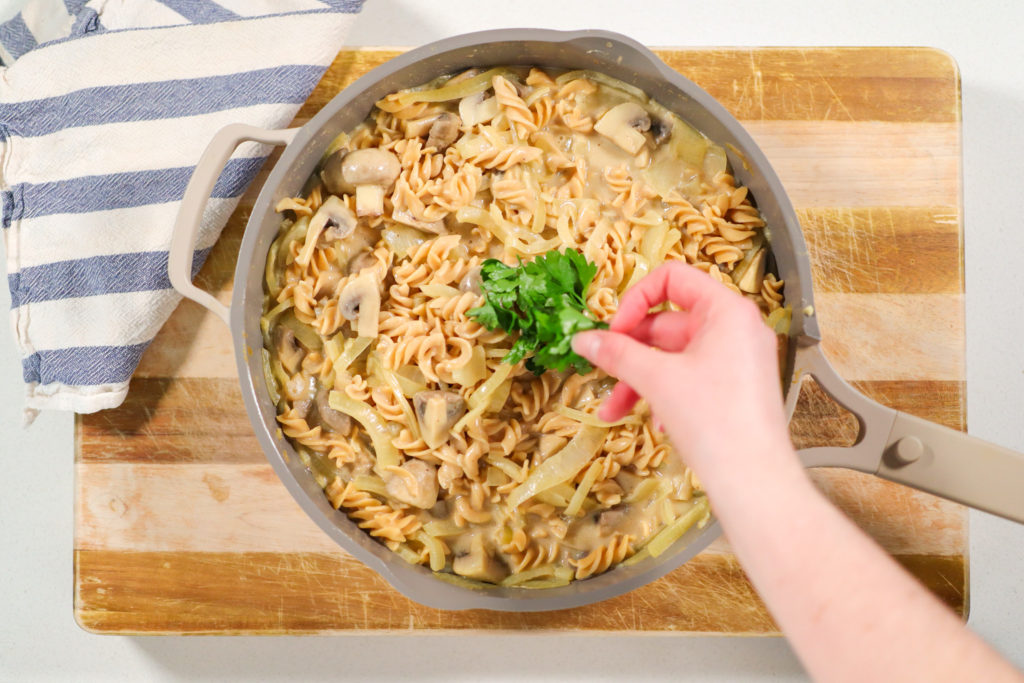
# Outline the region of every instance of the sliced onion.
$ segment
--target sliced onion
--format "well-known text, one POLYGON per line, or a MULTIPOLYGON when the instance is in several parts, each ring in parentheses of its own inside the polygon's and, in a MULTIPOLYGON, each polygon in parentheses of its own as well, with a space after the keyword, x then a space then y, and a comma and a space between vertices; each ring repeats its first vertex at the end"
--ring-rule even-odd
POLYGON ((657 557, 666 550, 695 524, 709 513, 709 505, 706 497, 702 496, 695 500, 692 508, 659 532, 646 544, 645 548, 652 557, 657 557))
POLYGON ((586 425, 575 435, 565 447, 537 466, 524 482, 511 492, 507 501, 509 508, 514 509, 527 500, 559 484, 572 480, 593 458, 603 443, 608 429, 586 425))
POLYGON ((602 469, 602 465, 598 461, 591 464, 580 483, 577 487, 568 505, 564 510, 565 515, 573 517, 577 515, 581 509, 585 498, 596 481, 602 469))
POLYGON ((384 471, 388 467, 397 467, 400 463, 400 455, 392 443, 390 434, 387 429, 386 422, 377 410, 364 403, 356 401, 340 391, 331 391, 329 395, 329 404, 331 408, 343 412, 359 422, 370 436, 374 448, 376 459, 376 469, 379 473, 384 471))

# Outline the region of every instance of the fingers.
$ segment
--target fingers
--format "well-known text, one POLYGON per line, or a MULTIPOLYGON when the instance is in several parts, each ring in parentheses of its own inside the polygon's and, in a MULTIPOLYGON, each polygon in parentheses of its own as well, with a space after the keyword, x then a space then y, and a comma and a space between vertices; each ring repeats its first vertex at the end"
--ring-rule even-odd
POLYGON ((573 350, 612 376, 622 380, 642 394, 647 395, 658 387, 660 374, 664 366, 664 353, 626 335, 608 331, 589 331, 576 334, 572 340, 573 350))
POLYGON ((640 397, 629 385, 621 381, 616 384, 611 393, 602 403, 598 411, 598 418, 608 422, 613 422, 620 419, 630 412, 640 397))
POLYGON ((719 298, 728 291, 724 286, 716 282, 705 273, 693 267, 680 262, 674 261, 662 265, 643 278, 635 285, 625 292, 619 304, 618 310, 611 323, 611 330, 617 332, 625 332, 635 327, 649 312, 651 308, 666 301, 670 301, 687 310, 692 310, 703 302, 709 304, 719 298))
POLYGON ((631 329, 622 331, 637 340, 665 351, 672 352, 683 351, 696 332, 696 318, 691 313, 684 311, 666 311, 658 313, 649 314, 631 329))

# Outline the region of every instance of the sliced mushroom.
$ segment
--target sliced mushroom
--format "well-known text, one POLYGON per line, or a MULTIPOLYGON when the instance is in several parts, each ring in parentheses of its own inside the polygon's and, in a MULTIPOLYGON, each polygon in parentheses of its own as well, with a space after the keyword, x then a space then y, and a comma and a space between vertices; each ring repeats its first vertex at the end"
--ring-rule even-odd
POLYGON ((647 140, 642 132, 649 130, 651 123, 650 115, 638 104, 634 102, 625 102, 609 109, 597 122, 594 126, 594 130, 609 139, 618 146, 630 154, 637 154, 647 140))
POLYGON ((599 531, 602 536, 608 536, 616 532, 625 520, 627 511, 626 506, 618 506, 603 511, 599 514, 598 521, 598 525, 599 531))
POLYGON ((278 357, 287 373, 292 376, 297 373, 305 356, 305 350, 301 347, 297 341, 293 331, 289 328, 279 324, 274 331, 274 342, 278 357))
POLYGON ((432 114, 430 115, 421 117, 414 119, 409 119, 404 122, 404 130, 406 138, 421 137, 426 137, 435 121, 437 120, 438 114, 432 114))
POLYGON ((466 410, 466 403, 459 395, 452 392, 436 390, 418 392, 413 398, 414 407, 419 423, 421 436, 426 444, 431 448, 436 448, 447 441, 449 430, 462 416, 466 410))
POLYGON ((356 213, 360 216, 375 216, 383 213, 383 195, 393 185, 401 170, 400 160, 392 152, 377 148, 367 148, 350 152, 342 161, 342 176, 345 182, 355 186, 356 204, 356 213))
POLYGON ((310 220, 304 243, 294 261, 305 268, 312 260, 316 245, 326 228, 334 229, 331 239, 338 239, 334 235, 346 237, 352 233, 356 226, 356 218, 344 203, 336 196, 330 196, 319 208, 310 220))
POLYGON ((444 112, 438 116, 430 128, 428 137, 426 143, 427 148, 433 147, 439 152, 443 152, 446 148, 454 142, 458 136, 460 127, 462 122, 458 116, 449 112, 444 112))
POLYGON ((297 400, 292 403, 292 407, 295 414, 302 419, 306 419, 309 415, 310 410, 312 405, 312 401, 308 399, 300 399, 302 400, 297 400))
POLYGON ((359 216, 378 216, 382 214, 384 209, 384 204, 385 188, 378 185, 360 185, 356 187, 356 211, 359 216))
POLYGON ((372 267, 377 264, 377 260, 372 251, 362 250, 349 260, 347 266, 347 273, 354 274, 360 274, 364 269, 372 267))
POLYGON ((659 146, 669 138, 673 129, 673 122, 669 119, 653 119, 650 125, 648 132, 651 136, 652 141, 655 146, 659 146))
POLYGON ((355 230, 357 223, 357 218, 345 203, 338 197, 332 195, 325 200, 311 219, 311 226, 322 224, 325 229, 324 238, 331 241, 347 238, 355 230))
POLYGON ((324 163, 320 172, 320 176, 327 190, 332 194, 338 195, 347 194, 352 195, 356 189, 350 183, 346 182, 343 176, 342 169, 343 161, 348 153, 348 148, 343 148, 332 153, 324 163))
POLYGON ((339 295, 339 312, 348 320, 358 320, 356 329, 358 337, 376 337, 379 329, 380 297, 379 285, 375 274, 371 271, 364 271, 346 284, 339 295))
POLYGON ((478 265, 468 270, 459 283, 459 289, 464 292, 471 292, 478 295, 482 294, 482 284, 481 269, 478 265))
POLYGON ((498 583, 508 575, 508 569, 494 558, 486 547, 482 534, 478 533, 470 541, 468 551, 455 557, 452 566, 452 571, 457 574, 469 578, 494 583, 498 583))
POLYGON ((431 222, 422 221, 416 218, 406 210, 397 210, 392 212, 392 219, 396 222, 424 231, 439 235, 444 235, 448 232, 443 220, 439 220, 431 222))
POLYGON ((766 250, 762 247, 751 261, 737 284, 740 290, 749 293, 757 293, 761 291, 761 287, 764 277, 766 261, 766 250))
POLYGON ((439 490, 438 486, 437 471, 435 467, 420 460, 409 460, 401 466, 391 470, 392 476, 387 480, 386 487, 387 493, 393 498, 414 507, 425 509, 431 508, 436 504, 439 490))
POLYGON ((321 424, 330 430, 337 433, 346 434, 350 431, 352 424, 351 418, 346 414, 331 408, 329 404, 329 392, 325 387, 320 386, 315 395, 315 404, 321 424))
POLYGON ((483 91, 463 98, 459 104, 459 115, 463 125, 470 126, 488 122, 496 116, 499 109, 497 99, 493 97, 487 97, 483 91))

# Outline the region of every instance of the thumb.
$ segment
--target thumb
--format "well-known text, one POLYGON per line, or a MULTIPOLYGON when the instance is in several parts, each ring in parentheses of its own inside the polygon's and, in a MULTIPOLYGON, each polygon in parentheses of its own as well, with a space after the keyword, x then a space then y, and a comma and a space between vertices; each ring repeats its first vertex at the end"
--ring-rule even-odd
POLYGON ((612 376, 623 381, 641 393, 647 395, 656 383, 660 371, 664 369, 664 353, 640 342, 627 335, 610 331, 587 331, 575 335, 572 340, 572 346, 574 351, 612 376))

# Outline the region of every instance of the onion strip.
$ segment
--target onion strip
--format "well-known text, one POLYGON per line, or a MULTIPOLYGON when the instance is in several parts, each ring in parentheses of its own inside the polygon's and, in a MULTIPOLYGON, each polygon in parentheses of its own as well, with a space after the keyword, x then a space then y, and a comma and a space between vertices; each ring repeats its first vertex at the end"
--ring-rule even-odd
POLYGON ((329 396, 329 406, 348 415, 361 424, 370 437, 375 451, 376 463, 375 469, 379 473, 384 472, 385 468, 399 466, 401 459, 399 453, 392 443, 391 437, 386 428, 386 422, 377 410, 364 403, 356 401, 340 391, 330 391, 329 396))
POLYGON ((707 498, 702 496, 696 499, 692 508, 659 532, 646 544, 645 548, 652 557, 657 557, 666 550, 695 524, 709 512, 709 506, 707 498))
POLYGON ((587 425, 583 427, 564 448, 549 457, 533 470, 526 480, 510 493, 507 502, 509 508, 514 509, 530 498, 559 484, 572 480, 593 458, 603 443, 607 433, 607 429, 587 425))

